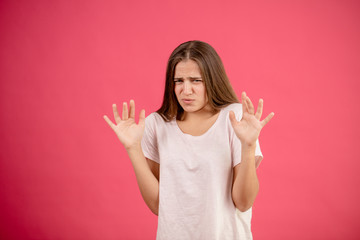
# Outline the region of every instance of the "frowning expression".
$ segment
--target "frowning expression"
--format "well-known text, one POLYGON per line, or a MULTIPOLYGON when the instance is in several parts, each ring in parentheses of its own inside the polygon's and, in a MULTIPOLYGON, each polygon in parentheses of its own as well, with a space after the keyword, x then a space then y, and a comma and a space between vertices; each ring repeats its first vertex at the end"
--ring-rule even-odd
POLYGON ((197 63, 191 59, 187 59, 178 63, 175 68, 174 83, 175 81, 175 88, 174 90, 178 101, 181 106, 185 112, 196 112, 203 109, 208 103, 206 91, 205 84, 202 78, 200 69, 197 63))

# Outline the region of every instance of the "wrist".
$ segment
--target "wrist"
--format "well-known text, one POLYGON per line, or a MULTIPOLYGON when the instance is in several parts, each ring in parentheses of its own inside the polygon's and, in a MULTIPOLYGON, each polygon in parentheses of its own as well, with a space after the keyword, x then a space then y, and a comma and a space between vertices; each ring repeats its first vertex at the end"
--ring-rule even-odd
POLYGON ((256 145, 254 144, 243 144, 241 148, 241 160, 244 164, 244 165, 255 166, 255 159, 256 145), (245 164, 246 162, 248 164, 245 164))
POLYGON ((141 145, 142 144, 139 143, 126 147, 125 148, 128 153, 139 152, 137 151, 142 151, 141 145))
POLYGON ((252 142, 241 142, 242 147, 249 148, 256 148, 256 141, 252 142))

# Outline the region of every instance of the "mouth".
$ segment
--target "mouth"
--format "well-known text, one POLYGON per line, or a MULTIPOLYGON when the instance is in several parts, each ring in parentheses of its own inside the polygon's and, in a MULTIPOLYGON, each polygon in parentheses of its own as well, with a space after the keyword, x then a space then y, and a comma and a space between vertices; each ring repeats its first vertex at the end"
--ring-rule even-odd
POLYGON ((182 100, 185 104, 189 104, 193 102, 195 100, 193 99, 182 99, 182 100))

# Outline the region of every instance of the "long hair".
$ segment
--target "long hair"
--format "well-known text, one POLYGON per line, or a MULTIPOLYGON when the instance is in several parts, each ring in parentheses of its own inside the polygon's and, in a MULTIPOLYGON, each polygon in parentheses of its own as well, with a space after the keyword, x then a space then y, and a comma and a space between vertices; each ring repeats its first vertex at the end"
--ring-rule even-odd
POLYGON ((174 77, 176 65, 180 62, 184 60, 190 59, 196 62, 200 68, 201 76, 204 81, 209 104, 214 110, 218 110, 232 103, 238 103, 239 101, 231 85, 227 76, 222 62, 219 56, 216 52, 213 47, 206 43, 201 41, 188 41, 181 44, 174 50, 170 56, 167 64, 165 88, 162 106, 156 111, 165 121, 171 121, 175 116, 178 121, 182 118, 184 111, 178 101, 174 91, 175 84, 174 83, 174 77))

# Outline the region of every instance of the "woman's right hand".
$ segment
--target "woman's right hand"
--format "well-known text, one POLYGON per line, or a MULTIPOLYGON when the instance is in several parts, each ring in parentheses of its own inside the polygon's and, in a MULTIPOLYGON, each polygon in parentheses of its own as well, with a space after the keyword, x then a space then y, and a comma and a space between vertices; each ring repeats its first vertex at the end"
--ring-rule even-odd
POLYGON ((121 119, 117 110, 116 104, 112 104, 114 116, 116 124, 114 124, 105 114, 104 117, 105 120, 114 131, 118 137, 120 141, 124 146, 127 150, 133 147, 140 146, 142 137, 144 131, 145 125, 145 110, 143 109, 140 111, 138 124, 136 124, 135 119, 135 104, 134 100, 130 100, 130 111, 128 111, 127 103, 125 101, 123 104, 122 119, 121 119))

